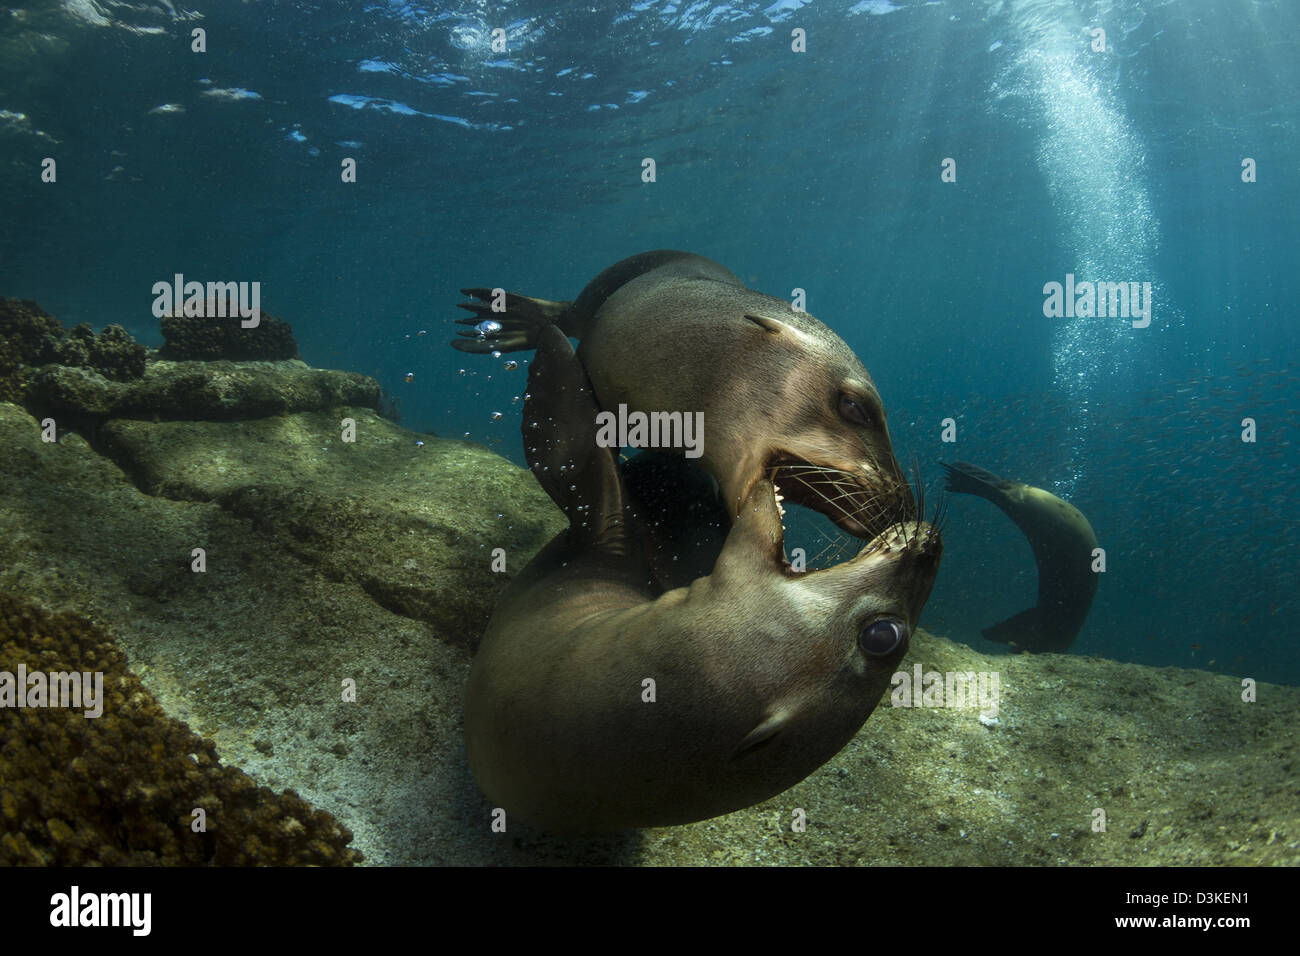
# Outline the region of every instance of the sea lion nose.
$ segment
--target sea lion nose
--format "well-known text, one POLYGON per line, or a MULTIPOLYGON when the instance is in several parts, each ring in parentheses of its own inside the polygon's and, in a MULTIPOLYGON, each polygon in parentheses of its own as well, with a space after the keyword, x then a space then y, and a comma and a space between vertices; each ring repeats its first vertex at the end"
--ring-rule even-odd
POLYGON ((883 657, 892 654, 908 637, 908 629, 906 623, 892 618, 881 618, 863 628, 858 637, 859 648, 869 657, 883 657))

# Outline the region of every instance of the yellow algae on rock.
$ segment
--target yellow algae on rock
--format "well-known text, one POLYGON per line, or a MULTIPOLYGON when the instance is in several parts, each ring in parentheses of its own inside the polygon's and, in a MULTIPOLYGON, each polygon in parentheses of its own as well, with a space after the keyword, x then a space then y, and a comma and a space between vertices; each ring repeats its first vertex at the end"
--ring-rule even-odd
POLYGON ((102 716, 87 717, 85 707, 0 707, 0 865, 350 865, 360 861, 361 853, 348 847, 353 835, 330 814, 313 808, 291 790, 278 794, 256 785, 240 770, 220 764, 213 745, 164 713, 152 695, 126 667, 126 658, 108 634, 84 617, 53 613, 0 593, 0 672, 64 672, 103 673, 102 716), (204 811, 202 833, 192 829, 196 808, 204 811))

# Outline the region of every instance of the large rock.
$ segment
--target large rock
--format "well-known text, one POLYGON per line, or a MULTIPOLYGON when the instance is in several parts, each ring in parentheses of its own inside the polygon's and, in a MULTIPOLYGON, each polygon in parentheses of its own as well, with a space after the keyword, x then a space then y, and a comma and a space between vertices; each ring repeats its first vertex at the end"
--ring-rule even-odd
POLYGON ((104 448, 147 494, 181 500, 218 503, 224 513, 245 519, 330 578, 355 582, 384 608, 437 626, 444 636, 467 649, 475 645, 486 624, 502 578, 489 571, 494 550, 503 550, 507 571, 517 570, 564 525, 559 513, 530 475, 478 445, 410 433, 365 408, 308 413, 236 423, 111 421, 100 430, 104 448), (345 419, 355 428, 355 442, 342 441, 345 419))
POLYGON ((300 360, 231 362, 173 361, 152 358, 147 364, 142 377, 129 381, 114 381, 89 368, 60 365, 45 365, 30 373, 29 403, 49 410, 97 418, 130 417, 149 419, 218 420, 246 419, 339 406, 362 406, 379 410, 384 406, 381 388, 373 378, 355 373, 311 368, 300 360))
MULTIPOLYGON (((40 423, 18 406, 0 403, 0 590, 91 615, 118 638, 133 670, 172 715, 215 742, 222 758, 274 790, 289 787, 349 825, 369 864, 444 860, 471 864, 491 857, 490 838, 460 839, 479 830, 480 799, 466 771, 459 727, 461 690, 469 673, 467 644, 481 629, 496 595, 537 546, 562 526, 562 517, 526 472, 481 448, 402 431, 363 409, 349 410, 358 422, 358 447, 336 447, 338 419, 289 416, 258 422, 189 425, 165 432, 178 442, 177 455, 153 460, 159 473, 183 472, 197 446, 185 429, 207 436, 210 465, 172 490, 208 500, 179 500, 143 492, 123 469, 72 431, 54 445, 40 441, 40 423), (387 610, 366 587, 424 607, 431 623, 387 610), (507 573, 489 571, 489 551, 498 546, 508 551, 507 573), (343 681, 356 681, 356 704, 342 701, 343 681), (206 572, 192 571, 194 548, 205 549, 206 572), (223 468, 231 480, 199 492, 204 480, 221 481, 223 468)), ((110 429, 129 468, 147 460, 148 436, 119 421, 110 429)))

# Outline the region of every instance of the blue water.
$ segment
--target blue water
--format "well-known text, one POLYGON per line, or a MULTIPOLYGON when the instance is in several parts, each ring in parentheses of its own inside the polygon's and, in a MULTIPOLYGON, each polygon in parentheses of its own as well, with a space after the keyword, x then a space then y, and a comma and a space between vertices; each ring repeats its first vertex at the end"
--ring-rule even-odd
MULTIPOLYGON (((1290 0, 979 0, 816 2, 229 3, 68 0, 0 10, 0 294, 33 298, 67 323, 122 324, 148 344, 159 344, 150 287, 171 275, 261 281, 263 308, 292 322, 307 362, 372 374, 398 399, 405 426, 483 442, 521 463, 517 403, 527 370, 447 348, 460 286, 494 285, 549 298, 573 298, 595 273, 625 255, 665 246, 718 259, 754 287, 781 297, 805 288, 808 308, 856 348, 884 394, 899 458, 915 455, 933 485, 940 460, 964 460, 1065 495, 1088 515, 1107 554, 1107 572, 1075 651, 1300 684, 1295 498, 1300 332, 1295 309, 1300 198, 1300 5, 1290 0), (1151 282, 1155 304, 1149 329, 1114 318, 1045 318, 1042 287, 1070 273, 1082 279, 1151 282), (940 443, 941 420, 957 421, 957 444, 940 443), (40 182, 43 158, 57 160, 57 182, 40 182), (1244 417, 1257 420, 1258 441, 1239 440, 1244 417), (657 182, 641 182, 642 158, 656 159, 657 182), (807 53, 791 52, 793 28, 806 30, 807 53), (357 160, 357 182, 341 182, 343 159, 357 160), (943 159, 956 160, 956 183, 940 182, 943 159), (1106 51, 1090 49, 1092 26, 1106 30, 1106 51), (206 30, 206 53, 191 52, 193 28, 206 30), (1257 182, 1242 182, 1243 158, 1256 161, 1257 182), (506 51, 489 48, 496 27, 505 30, 506 51)), ((989 651, 978 630, 1034 602, 1035 568, 1023 536, 984 501, 953 499, 943 568, 923 624, 989 651)))

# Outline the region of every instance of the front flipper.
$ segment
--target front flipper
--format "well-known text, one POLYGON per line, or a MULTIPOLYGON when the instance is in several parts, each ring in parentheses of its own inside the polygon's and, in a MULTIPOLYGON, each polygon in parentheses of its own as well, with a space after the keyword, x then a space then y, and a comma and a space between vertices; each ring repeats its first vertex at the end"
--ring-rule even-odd
POLYGON ((458 350, 479 354, 528 350, 538 346, 542 329, 557 325, 563 327, 572 302, 535 298, 509 292, 504 293, 505 312, 492 311, 493 290, 484 286, 460 290, 464 294, 481 301, 460 303, 458 307, 471 311, 473 316, 456 319, 457 324, 475 327, 473 331, 457 330, 458 338, 449 343, 458 350), (501 327, 495 331, 480 331, 477 327, 486 321, 495 323, 501 327))
POLYGON ((599 448, 596 442, 598 406, 586 372, 564 333, 555 324, 542 328, 528 376, 528 392, 524 402, 522 432, 526 458, 534 476, 570 520, 570 538, 580 545, 606 535, 621 536, 624 526, 624 494, 617 463, 617 448, 599 448))

